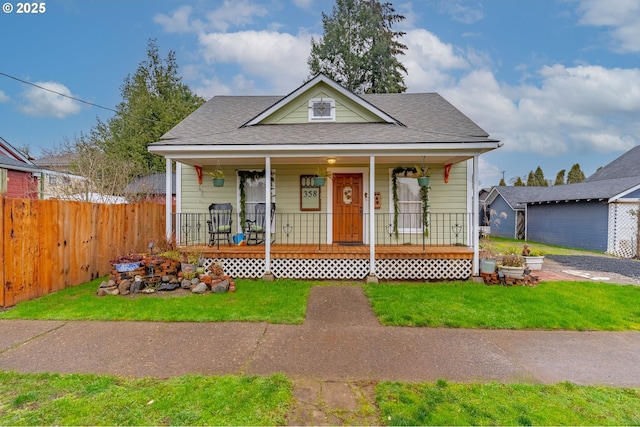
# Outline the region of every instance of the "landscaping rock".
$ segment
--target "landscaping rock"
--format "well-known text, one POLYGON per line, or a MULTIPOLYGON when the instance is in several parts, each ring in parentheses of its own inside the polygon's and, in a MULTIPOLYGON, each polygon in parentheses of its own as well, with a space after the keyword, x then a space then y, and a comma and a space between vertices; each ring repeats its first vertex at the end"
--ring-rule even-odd
POLYGON ((205 293, 208 289, 207 285, 203 283, 199 283, 193 287, 192 292, 193 293, 197 294, 201 294, 205 293))
POLYGON ((183 279, 181 283, 181 288, 184 289, 190 289, 192 285, 191 281, 186 279, 183 279))
POLYGON ((229 289, 230 281, 225 279, 214 283, 211 288, 212 292, 217 293, 224 293, 228 291, 229 289))
POLYGON ((130 290, 131 293, 139 293, 142 287, 142 281, 137 279, 131 283, 130 290))
POLYGON ((157 288, 157 291, 172 291, 180 287, 180 284, 176 282, 174 283, 168 282, 170 283, 164 283, 160 284, 157 288))
POLYGON ((119 293, 124 295, 129 293, 131 284, 131 281, 127 280, 123 280, 118 286, 119 293))

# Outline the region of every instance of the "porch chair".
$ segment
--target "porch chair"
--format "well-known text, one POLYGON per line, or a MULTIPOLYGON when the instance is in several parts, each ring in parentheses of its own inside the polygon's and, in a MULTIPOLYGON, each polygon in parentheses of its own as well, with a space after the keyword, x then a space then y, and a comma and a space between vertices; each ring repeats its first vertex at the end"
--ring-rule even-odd
POLYGON ((212 203, 209 207, 210 218, 207 222, 210 237, 209 242, 209 246, 213 246, 217 242, 219 243, 222 235, 226 235, 228 245, 231 245, 232 217, 232 211, 233 209, 231 203, 212 203))
MULTIPOLYGON (((263 243, 265 239, 266 229, 265 230, 266 212, 266 203, 256 203, 254 209, 254 220, 246 220, 246 241, 248 245, 257 245, 263 243)), ((272 224, 274 217, 276 208, 275 203, 271 203, 271 216, 272 224)))

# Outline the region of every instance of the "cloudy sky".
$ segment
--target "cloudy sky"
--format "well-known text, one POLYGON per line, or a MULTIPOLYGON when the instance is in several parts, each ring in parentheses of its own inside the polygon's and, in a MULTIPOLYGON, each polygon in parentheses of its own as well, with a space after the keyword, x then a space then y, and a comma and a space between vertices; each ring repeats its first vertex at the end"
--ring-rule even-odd
MULTIPOLYGON (((438 92, 493 136, 503 141, 504 147, 481 157, 481 181, 484 186, 496 185, 504 173, 507 182, 541 166, 547 179, 554 179, 557 172, 578 162, 587 176, 640 142, 640 0, 393 0, 393 7, 407 18, 397 27, 407 33, 402 40, 409 48, 401 60, 409 70, 405 80, 410 92, 438 92)), ((311 38, 322 36, 322 13, 330 13, 335 0, 52 0, 40 3, 28 13, 19 13, 19 2, 4 2, 0 14, 0 136, 18 147, 29 146, 34 155, 90 129, 97 119, 107 120, 120 99, 120 86, 145 58, 147 40, 155 38, 163 56, 175 50, 183 81, 206 99, 216 95, 285 95, 298 87, 309 74, 307 66, 311 38), (96 105, 81 103, 19 81, 19 79, 96 105)))

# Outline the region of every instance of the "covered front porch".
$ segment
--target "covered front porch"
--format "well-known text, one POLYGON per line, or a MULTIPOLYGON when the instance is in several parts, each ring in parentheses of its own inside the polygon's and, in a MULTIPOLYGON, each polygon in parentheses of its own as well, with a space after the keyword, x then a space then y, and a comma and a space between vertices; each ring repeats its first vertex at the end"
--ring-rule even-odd
POLYGON ((334 243, 330 239, 331 233, 326 233, 332 222, 343 221, 334 214, 320 213, 276 213, 272 219, 270 239, 257 244, 246 244, 245 240, 238 239, 241 233, 226 237, 217 236, 212 245, 207 244, 210 240, 207 225, 207 214, 174 214, 174 220, 177 225, 176 235, 181 243, 183 251, 199 254, 205 259, 206 266, 214 262, 222 263, 226 272, 235 277, 259 278, 268 274, 278 278, 322 279, 354 279, 375 278, 391 280, 464 280, 472 276, 474 253, 472 232, 473 228, 472 214, 459 213, 430 213, 425 223, 418 214, 407 215, 415 218, 400 218, 401 223, 411 222, 422 225, 413 232, 395 233, 393 227, 394 215, 379 213, 363 216, 363 233, 355 233, 352 239, 334 243), (367 232, 372 227, 376 231, 372 234, 367 232))

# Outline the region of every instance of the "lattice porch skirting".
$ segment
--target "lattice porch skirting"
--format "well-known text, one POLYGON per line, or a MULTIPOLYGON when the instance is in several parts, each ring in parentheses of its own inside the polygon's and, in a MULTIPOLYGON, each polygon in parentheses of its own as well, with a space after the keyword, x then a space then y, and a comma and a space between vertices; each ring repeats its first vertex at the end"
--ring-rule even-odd
MULTIPOLYGON (((465 280, 472 276, 472 260, 468 259, 378 259, 376 263, 376 276, 381 279, 394 280, 400 279, 413 280, 465 280)), ((369 259, 294 259, 278 258, 272 260, 272 274, 278 278, 317 279, 363 279, 369 274, 369 259)), ((265 263, 263 258, 224 258, 220 259, 206 259, 205 268, 214 262, 222 262, 225 273, 233 277, 244 278, 258 278, 263 277, 265 270, 265 263)))

